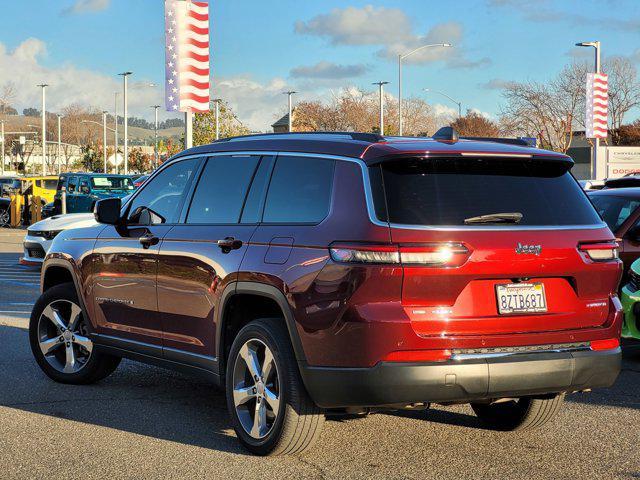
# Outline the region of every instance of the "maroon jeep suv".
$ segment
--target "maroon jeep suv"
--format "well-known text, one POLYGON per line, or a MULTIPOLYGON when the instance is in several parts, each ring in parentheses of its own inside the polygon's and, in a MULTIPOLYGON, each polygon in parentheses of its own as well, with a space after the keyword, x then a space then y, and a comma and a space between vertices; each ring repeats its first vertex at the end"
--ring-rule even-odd
POLYGON ((56 238, 42 268, 42 292, 30 319, 30 341, 34 357, 47 376, 62 383, 83 384, 100 380, 114 371, 122 357, 203 375, 225 388, 229 415, 241 444, 261 456, 305 451, 318 438, 326 413, 362 414, 383 409, 427 409, 430 403, 449 404, 467 403, 490 428, 512 430, 541 426, 557 412, 566 394, 612 385, 620 370, 621 307, 615 291, 622 271, 615 239, 569 171, 574 162, 566 155, 522 146, 460 138, 449 128, 430 138, 397 138, 359 133, 272 134, 233 138, 186 150, 165 163, 129 199, 103 199, 95 205, 96 226, 61 232, 56 238))

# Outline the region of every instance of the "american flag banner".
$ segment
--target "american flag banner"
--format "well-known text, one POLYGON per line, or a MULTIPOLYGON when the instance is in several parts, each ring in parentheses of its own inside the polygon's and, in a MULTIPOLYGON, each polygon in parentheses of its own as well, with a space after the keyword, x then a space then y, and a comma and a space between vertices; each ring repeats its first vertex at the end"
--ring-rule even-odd
POLYGON ((586 99, 586 130, 585 134, 586 138, 607 138, 608 112, 608 78, 606 74, 601 74, 589 73, 587 76, 586 99))
POLYGON ((209 111, 210 88, 209 45, 209 5, 205 2, 186 0, 165 0, 165 25, 166 45, 165 52, 166 56, 165 73, 165 102, 167 111, 196 112, 209 111))

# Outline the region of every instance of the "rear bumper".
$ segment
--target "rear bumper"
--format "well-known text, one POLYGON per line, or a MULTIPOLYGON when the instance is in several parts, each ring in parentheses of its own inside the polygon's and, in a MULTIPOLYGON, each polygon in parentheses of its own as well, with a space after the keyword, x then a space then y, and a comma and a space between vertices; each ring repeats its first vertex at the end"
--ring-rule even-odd
POLYGON ((541 352, 436 363, 416 364, 382 362, 371 368, 347 368, 301 367, 303 379, 311 398, 320 406, 326 408, 353 407, 369 407, 430 402, 444 403, 451 402, 469 402, 502 397, 513 397, 575 391, 613 385, 619 373, 621 362, 621 349, 602 351, 580 350, 558 352, 541 352))

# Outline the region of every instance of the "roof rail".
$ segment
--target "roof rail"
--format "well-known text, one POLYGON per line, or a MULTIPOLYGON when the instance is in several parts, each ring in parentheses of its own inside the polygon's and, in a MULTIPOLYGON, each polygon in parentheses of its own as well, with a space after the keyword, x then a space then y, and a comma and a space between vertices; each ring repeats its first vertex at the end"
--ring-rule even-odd
POLYGON ((483 141, 505 144, 521 146, 526 146, 531 147, 532 145, 526 141, 520 138, 511 138, 489 137, 481 137, 465 136, 461 136, 460 139, 468 140, 483 141))
POLYGON ((226 138, 215 141, 214 143, 256 138, 263 138, 283 136, 293 136, 320 135, 347 136, 354 140, 372 143, 377 143, 385 140, 384 136, 374 133, 358 132, 326 131, 312 131, 308 132, 280 132, 244 135, 226 138))

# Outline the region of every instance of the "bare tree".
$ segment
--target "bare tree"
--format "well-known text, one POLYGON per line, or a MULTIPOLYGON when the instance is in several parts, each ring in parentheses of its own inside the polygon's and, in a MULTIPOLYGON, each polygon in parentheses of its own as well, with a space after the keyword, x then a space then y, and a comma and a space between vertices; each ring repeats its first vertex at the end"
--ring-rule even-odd
POLYGON ((635 107, 640 105, 640 84, 635 66, 626 58, 620 57, 611 57, 604 62, 603 68, 604 72, 608 74, 608 80, 609 86, 608 90, 609 98, 608 106, 609 118, 609 126, 612 136, 613 144, 620 144, 620 129, 623 123, 624 118, 627 112, 635 107))
POLYGON ((16 88, 14 82, 9 81, 4 83, 0 89, 0 113, 7 113, 11 108, 11 104, 15 98, 16 94, 16 88))

